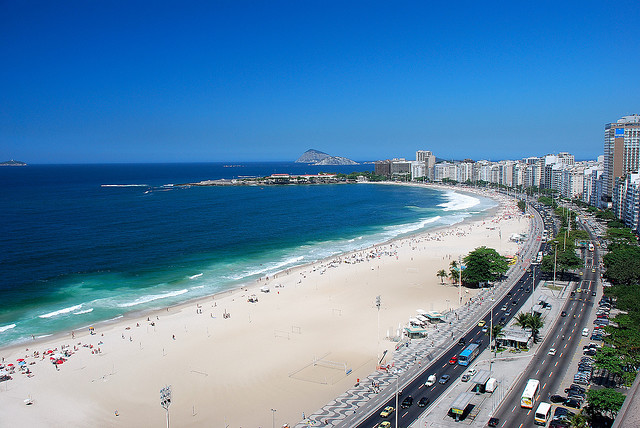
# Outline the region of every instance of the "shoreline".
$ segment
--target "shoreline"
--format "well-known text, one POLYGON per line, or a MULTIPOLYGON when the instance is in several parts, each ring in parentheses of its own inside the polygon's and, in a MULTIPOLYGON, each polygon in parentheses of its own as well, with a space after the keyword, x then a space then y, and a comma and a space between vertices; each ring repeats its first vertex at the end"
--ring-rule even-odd
POLYGON ((31 340, 27 338, 0 346, 0 353, 16 348, 20 348, 27 344, 35 346, 40 343, 67 337, 70 338, 73 332, 90 329, 90 327, 99 328, 105 327, 134 318, 156 316, 174 309, 178 309, 212 299, 218 296, 223 296, 243 291, 248 292, 248 288, 255 287, 263 277, 276 277, 287 271, 306 269, 318 263, 322 264, 336 258, 347 257, 355 253, 366 251, 381 246, 390 245, 398 241, 420 236, 427 233, 435 233, 452 227, 464 225, 465 223, 488 218, 494 215, 500 207, 500 203, 493 198, 500 194, 489 195, 487 191, 471 189, 458 189, 443 185, 402 182, 384 181, 380 182, 352 183, 357 184, 391 185, 411 187, 430 188, 442 191, 475 195, 497 201, 496 205, 485 209, 478 216, 470 215, 455 223, 437 226, 431 229, 419 230, 403 235, 394 237, 368 246, 361 249, 352 250, 327 256, 321 259, 314 260, 277 271, 270 275, 261 276, 256 281, 250 280, 241 283, 235 287, 202 296, 195 297, 174 304, 152 308, 128 311, 112 318, 82 325, 72 329, 67 329, 35 337, 31 340))
MULTIPOLYGON (((396 325, 414 315, 417 308, 445 312, 458 306, 459 288, 441 282, 435 275, 436 271, 480 245, 498 244, 497 223, 505 230, 528 230, 529 219, 516 213, 514 199, 497 194, 498 206, 479 216, 468 218, 463 222, 402 237, 365 249, 337 255, 283 271, 266 280, 252 282, 243 287, 147 313, 133 312, 107 325, 96 326, 96 334, 78 330, 73 338, 68 331, 36 343, 21 344, 0 353, 8 361, 24 357, 34 377, 18 374, 0 389, 0 403, 5 411, 0 417, 0 425, 52 425, 85 426, 91 421, 101 426, 137 426, 163 423, 164 413, 157 404, 158 390, 167 384, 173 387, 172 420, 182 426, 221 425, 229 423, 231 427, 269 425, 275 408, 278 425, 300 421, 302 413, 310 414, 374 371, 380 351, 387 350, 386 362, 393 362, 396 325), (58 369, 46 359, 34 358, 32 353, 55 349, 58 353, 63 346, 71 354, 58 369), (343 364, 351 373, 313 364, 317 360, 343 364), (377 295, 382 295, 379 330, 375 328, 376 312, 374 302, 377 295), (245 300, 253 293, 257 295, 259 303, 249 303, 245 300), (22 401, 28 397, 33 399, 34 405, 26 407, 22 401), (270 293, 260 293, 260 287, 269 284, 270 293)), ((478 291, 464 289, 463 303, 471 302, 478 291)), ((516 251, 518 245, 509 242, 507 251, 516 251)))

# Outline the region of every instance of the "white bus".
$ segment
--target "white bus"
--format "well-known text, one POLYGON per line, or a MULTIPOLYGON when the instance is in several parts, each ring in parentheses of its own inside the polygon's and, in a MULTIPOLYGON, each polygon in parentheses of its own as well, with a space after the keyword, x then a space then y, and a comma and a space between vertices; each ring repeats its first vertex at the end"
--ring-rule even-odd
POLYGON ((551 405, 545 402, 541 402, 535 412, 534 417, 534 424, 539 425, 545 426, 549 419, 551 411, 551 405))
POLYGON ((535 379, 529 379, 523 392, 521 399, 521 407, 526 408, 532 409, 535 401, 535 397, 538 392, 539 388, 539 381, 535 379))

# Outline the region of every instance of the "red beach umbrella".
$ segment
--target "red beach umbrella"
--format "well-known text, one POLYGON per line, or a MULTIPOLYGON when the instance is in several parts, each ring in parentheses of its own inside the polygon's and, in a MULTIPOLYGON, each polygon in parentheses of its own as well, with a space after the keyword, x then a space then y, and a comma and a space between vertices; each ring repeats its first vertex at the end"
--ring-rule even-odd
POLYGON ((22 358, 18 359, 17 358, 17 362, 26 361, 22 358))

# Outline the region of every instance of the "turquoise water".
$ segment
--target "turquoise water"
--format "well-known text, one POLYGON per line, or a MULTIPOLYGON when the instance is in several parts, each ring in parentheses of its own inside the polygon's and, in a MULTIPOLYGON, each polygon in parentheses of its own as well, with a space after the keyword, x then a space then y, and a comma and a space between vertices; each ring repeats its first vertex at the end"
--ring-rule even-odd
POLYGON ((3 191, 0 197, 0 243, 5 250, 0 256, 0 345, 89 325, 99 321, 116 318, 128 312, 158 308, 237 287, 246 282, 288 268, 439 226, 455 223, 495 205, 491 200, 421 187, 357 184, 292 186, 176 187, 167 184, 279 172, 294 173, 317 173, 319 168, 304 165, 266 163, 226 167, 221 164, 40 166, 0 169, 0 181, 3 191), (124 187, 103 187, 104 184, 128 185, 124 187))

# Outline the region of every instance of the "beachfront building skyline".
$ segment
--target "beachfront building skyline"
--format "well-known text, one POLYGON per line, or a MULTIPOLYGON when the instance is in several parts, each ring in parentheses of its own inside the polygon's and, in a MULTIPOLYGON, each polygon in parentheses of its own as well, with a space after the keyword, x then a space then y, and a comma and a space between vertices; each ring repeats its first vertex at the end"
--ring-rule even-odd
POLYGON ((630 173, 638 173, 640 162, 639 156, 640 138, 640 116, 636 114, 624 116, 615 123, 609 123, 605 125, 604 154, 604 186, 602 200, 605 204, 612 201, 612 197, 616 180, 630 173))

